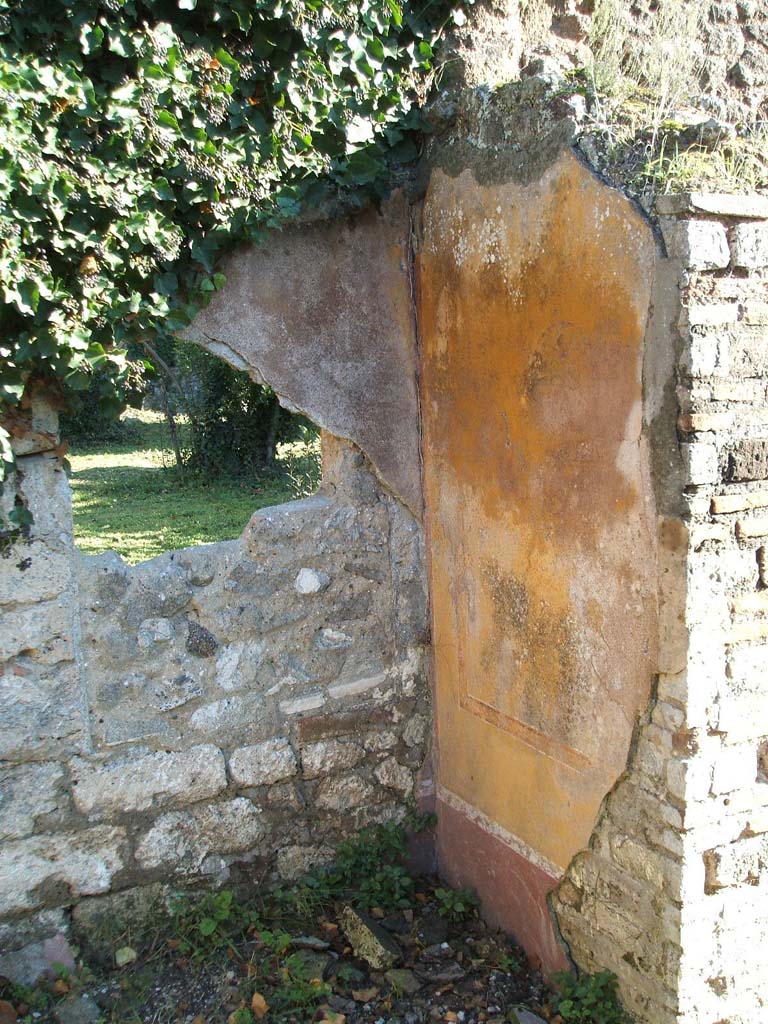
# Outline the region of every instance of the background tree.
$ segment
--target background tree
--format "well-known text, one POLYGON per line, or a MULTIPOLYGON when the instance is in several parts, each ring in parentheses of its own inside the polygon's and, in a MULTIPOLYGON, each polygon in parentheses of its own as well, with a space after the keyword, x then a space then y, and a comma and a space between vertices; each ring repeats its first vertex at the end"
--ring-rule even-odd
MULTIPOLYGON (((301 209, 341 190, 355 197, 381 192, 386 186, 388 161, 413 158, 416 150, 409 132, 418 126, 415 103, 433 71, 433 45, 451 18, 462 17, 447 0, 177 0, 0 0, 0 403, 19 404, 33 379, 57 385, 68 404, 90 385, 97 370, 102 401, 119 404, 130 369, 125 353, 129 345, 153 344, 187 324, 224 280, 214 267, 223 252, 242 241, 257 241, 301 209)), ((7 435, 0 435, 6 469, 11 459, 7 435)))

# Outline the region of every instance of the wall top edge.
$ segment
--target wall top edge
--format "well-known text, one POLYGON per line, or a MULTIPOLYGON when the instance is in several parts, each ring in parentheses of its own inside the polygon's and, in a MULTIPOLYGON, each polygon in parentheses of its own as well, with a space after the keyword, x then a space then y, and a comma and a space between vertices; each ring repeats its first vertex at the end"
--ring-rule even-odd
POLYGON ((670 195, 662 195, 657 198, 655 203, 656 213, 663 215, 709 214, 717 216, 764 219, 768 219, 768 195, 756 192, 742 194, 693 192, 670 195))

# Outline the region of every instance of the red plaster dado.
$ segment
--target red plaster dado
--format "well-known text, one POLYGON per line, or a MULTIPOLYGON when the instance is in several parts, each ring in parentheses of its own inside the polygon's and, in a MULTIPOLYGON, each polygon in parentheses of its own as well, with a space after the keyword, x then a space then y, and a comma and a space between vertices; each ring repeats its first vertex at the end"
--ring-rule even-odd
POLYGON ((501 839, 484 829, 480 823, 438 798, 438 854, 440 875, 453 885, 473 887, 480 898, 482 916, 486 922, 513 935, 533 962, 546 975, 569 967, 563 948, 557 938, 547 902, 547 894, 557 885, 558 879, 528 860, 501 839))

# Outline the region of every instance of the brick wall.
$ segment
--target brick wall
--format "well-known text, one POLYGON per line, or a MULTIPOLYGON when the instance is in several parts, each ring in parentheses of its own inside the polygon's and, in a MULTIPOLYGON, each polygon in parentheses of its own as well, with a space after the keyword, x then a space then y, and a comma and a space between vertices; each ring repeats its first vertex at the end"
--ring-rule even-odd
POLYGON ((768 198, 693 195, 660 198, 656 211, 669 254, 662 271, 677 278, 679 293, 677 392, 677 433, 683 473, 680 513, 661 522, 662 647, 657 691, 638 732, 627 772, 607 798, 588 851, 576 857, 552 901, 562 932, 576 963, 589 970, 612 969, 619 975, 625 1000, 640 1021, 697 1024, 744 1024, 763 1019, 768 1001, 764 946, 768 933, 768 778, 766 771, 768 720, 768 605, 764 565, 768 515, 768 198))

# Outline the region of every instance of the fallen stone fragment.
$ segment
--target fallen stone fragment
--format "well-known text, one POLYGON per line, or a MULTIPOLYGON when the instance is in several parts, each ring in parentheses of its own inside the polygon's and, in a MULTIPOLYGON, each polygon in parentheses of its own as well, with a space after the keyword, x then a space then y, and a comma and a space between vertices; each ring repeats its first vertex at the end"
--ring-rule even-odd
POLYGON ((398 993, 402 993, 412 995, 422 987, 422 984, 413 972, 409 970, 400 968, 387 971, 385 975, 386 979, 398 993))
POLYGON ((136 961, 138 957, 137 952, 129 946, 125 946, 118 949, 115 953, 115 963, 118 968, 124 967, 136 961))
POLYGON ((352 997, 355 1002, 368 1003, 377 998, 380 990, 376 987, 371 987, 366 989, 354 990, 352 992, 352 997))
POLYGON ((291 946, 297 949, 302 949, 321 952, 329 949, 330 944, 327 942, 314 936, 299 936, 291 939, 291 946))
POLYGON ((419 969, 419 976, 427 979, 431 982, 443 983, 454 982, 460 980, 464 977, 466 972, 457 962, 453 961, 434 970, 419 969))
POLYGON ((341 925, 356 955, 378 970, 385 970, 395 966, 402 960, 402 950, 385 930, 366 914, 347 906, 341 914, 341 925))
POLYGON ((309 950, 301 949, 291 955, 286 964, 293 975, 300 977, 304 980, 311 981, 316 979, 322 980, 329 965, 332 961, 332 957, 328 954, 309 950))
POLYGON ((99 1024, 102 1016, 101 1010, 93 999, 87 994, 73 994, 56 1005, 54 1013, 58 1024, 99 1024))
POLYGON ((529 1010, 525 1008, 513 1008, 512 1012, 513 1016, 513 1021, 516 1020, 520 1024, 546 1024, 543 1018, 529 1010))

